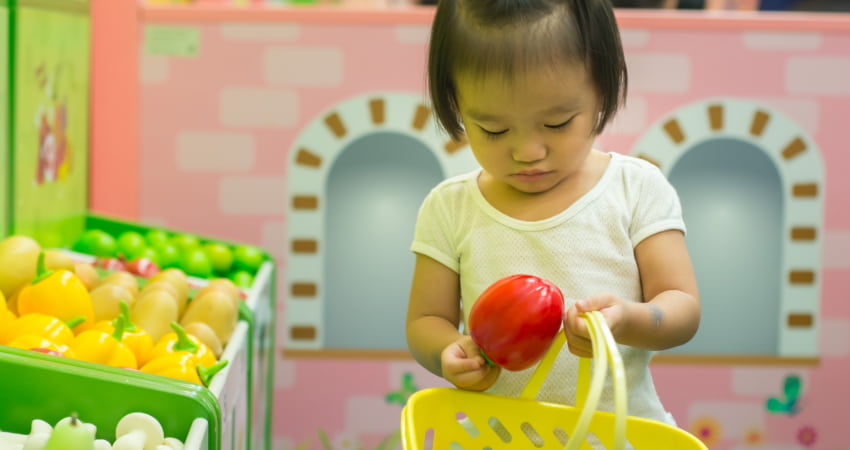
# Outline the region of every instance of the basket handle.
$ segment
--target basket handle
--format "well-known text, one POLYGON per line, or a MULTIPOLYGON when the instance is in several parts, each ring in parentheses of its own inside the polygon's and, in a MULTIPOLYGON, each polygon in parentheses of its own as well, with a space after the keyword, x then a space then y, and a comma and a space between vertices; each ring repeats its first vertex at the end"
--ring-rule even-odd
MULTIPOLYGON (((563 346, 566 342, 566 336, 563 331, 559 331, 549 348, 533 372, 529 380, 519 396, 521 398, 534 400, 563 346)), ((581 378, 581 372, 578 377, 581 378)))
MULTIPOLYGON (((583 315, 589 327, 592 340, 594 359, 594 369, 586 403, 581 406, 582 410, 578 421, 565 447, 566 450, 578 450, 584 441, 592 417, 596 410, 603 386, 607 368, 606 362, 610 362, 614 389, 614 408, 615 418, 614 441, 614 450, 623 450, 625 446, 625 432, 627 413, 627 405, 625 379, 625 375, 621 356, 616 343, 601 312, 593 311, 583 315)), ((588 375, 579 373, 579 379, 588 375)))
MULTIPOLYGON (((627 414, 625 375, 621 356, 616 343, 601 312, 593 311, 581 315, 587 322, 592 344, 594 369, 591 376, 590 358, 580 358, 576 399, 576 407, 583 409, 566 445, 565 450, 578 450, 583 443, 593 415, 596 411, 603 387, 609 362, 610 363, 614 389, 614 409, 615 415, 614 450, 622 450, 625 446, 625 430, 627 414)), ((534 399, 566 340, 564 332, 559 332, 521 393, 519 398, 534 399)))

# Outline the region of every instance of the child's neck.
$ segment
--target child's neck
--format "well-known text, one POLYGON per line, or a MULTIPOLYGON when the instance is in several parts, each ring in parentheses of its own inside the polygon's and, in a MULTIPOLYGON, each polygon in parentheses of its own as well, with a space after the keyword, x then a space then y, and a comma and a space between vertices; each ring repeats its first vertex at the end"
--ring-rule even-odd
POLYGON ((544 220, 559 214, 567 209, 595 186, 604 173, 611 158, 610 154, 593 149, 588 156, 582 167, 574 173, 566 177, 557 185, 543 193, 527 193, 519 191, 505 184, 496 182, 485 173, 481 174, 478 184, 481 192, 489 204, 504 214, 516 219, 530 222, 544 220))

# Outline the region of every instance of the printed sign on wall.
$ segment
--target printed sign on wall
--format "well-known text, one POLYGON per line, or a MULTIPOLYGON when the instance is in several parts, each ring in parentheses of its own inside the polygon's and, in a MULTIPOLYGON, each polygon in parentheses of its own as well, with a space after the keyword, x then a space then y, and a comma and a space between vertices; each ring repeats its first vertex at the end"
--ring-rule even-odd
POLYGON ((84 13, 24 7, 17 10, 14 97, 15 137, 13 146, 14 156, 14 174, 12 215, 13 231, 34 237, 44 246, 62 246, 70 242, 82 228, 87 207, 89 103, 89 17, 84 13))

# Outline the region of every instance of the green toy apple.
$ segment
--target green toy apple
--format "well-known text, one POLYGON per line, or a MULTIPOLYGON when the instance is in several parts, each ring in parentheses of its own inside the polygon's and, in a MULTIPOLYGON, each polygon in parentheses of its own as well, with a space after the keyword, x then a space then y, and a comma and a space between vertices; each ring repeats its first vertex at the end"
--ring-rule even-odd
POLYGON ((243 288, 249 288, 252 286, 254 277, 251 273, 243 270, 239 270, 232 273, 230 277, 236 286, 243 288))
POLYGON ((246 271, 253 274, 258 270, 265 260, 265 256, 262 250, 256 247, 249 245, 239 245, 234 250, 234 263, 237 269, 246 271))
POLYGON ((118 253, 123 254, 126 259, 131 260, 137 258, 144 250, 147 246, 147 242, 141 233, 134 231, 125 231, 119 235, 117 243, 118 245, 118 253))
POLYGON ((196 249, 200 247, 200 241, 197 236, 187 233, 181 233, 171 237, 171 242, 177 247, 180 252, 184 252, 189 250, 196 249))
POLYGON ((156 229, 152 229, 145 233, 145 238, 148 244, 155 247, 166 243, 169 241, 170 237, 169 233, 163 230, 156 229))
POLYGON ((182 253, 180 265, 184 272, 190 275, 201 278, 209 278, 213 272, 212 265, 208 256, 201 248, 195 248, 182 253))
POLYGON ((99 257, 112 257, 116 255, 117 247, 117 243, 114 237, 105 231, 98 229, 90 229, 85 231, 73 246, 73 250, 82 253, 93 255, 99 257))
POLYGON ((180 264, 180 252, 177 246, 169 241, 158 244, 152 244, 152 248, 156 251, 158 258, 158 265, 163 269, 167 268, 178 267, 180 264))
POLYGON ((230 272, 234 261, 234 256, 232 251, 229 246, 222 243, 210 242, 203 245, 202 249, 207 255, 211 263, 213 271, 216 273, 224 275, 230 272))
POLYGON ((70 417, 62 420, 55 426, 42 450, 94 450, 95 428, 80 421, 74 412, 70 417))
POLYGON ((154 247, 146 246, 138 253, 134 259, 145 258, 149 259, 149 260, 158 265, 160 264, 159 258, 159 254, 154 247))

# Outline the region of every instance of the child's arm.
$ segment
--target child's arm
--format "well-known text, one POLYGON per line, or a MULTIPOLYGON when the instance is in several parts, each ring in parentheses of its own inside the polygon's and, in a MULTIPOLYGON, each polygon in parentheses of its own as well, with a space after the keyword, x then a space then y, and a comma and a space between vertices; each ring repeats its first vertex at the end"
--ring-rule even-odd
POLYGON ((570 351, 580 356, 588 356, 592 354, 585 323, 577 317, 581 312, 596 310, 602 311, 618 343, 650 350, 663 350, 687 343, 695 334, 700 320, 700 304, 696 280, 683 233, 677 230, 669 230, 647 237, 634 249, 641 279, 644 301, 640 303, 624 300, 612 295, 604 294, 581 300, 566 313, 565 324, 570 351))
POLYGON ((458 274, 445 266, 429 257, 417 254, 407 316, 407 343, 412 355, 420 364, 431 372, 446 379, 462 389, 483 390, 490 386, 498 376, 499 370, 486 364, 478 348, 469 337, 462 334, 458 331, 461 315, 458 274))

